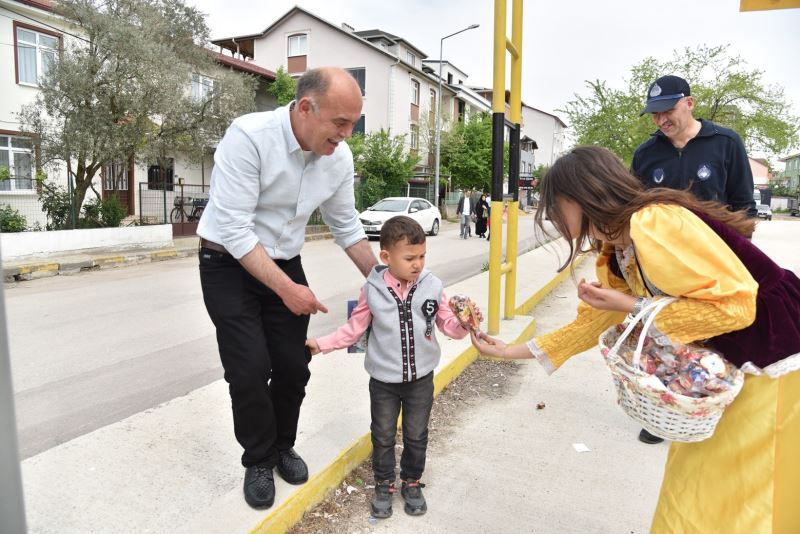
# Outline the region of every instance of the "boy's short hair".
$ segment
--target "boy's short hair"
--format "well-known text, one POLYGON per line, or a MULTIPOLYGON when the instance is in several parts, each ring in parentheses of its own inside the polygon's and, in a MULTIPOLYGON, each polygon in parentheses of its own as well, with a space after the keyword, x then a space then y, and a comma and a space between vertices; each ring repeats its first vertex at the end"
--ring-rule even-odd
POLYGON ((380 234, 380 249, 387 250, 402 240, 406 240, 408 244, 412 245, 423 244, 426 242, 426 235, 420 224, 412 218, 405 216, 395 216, 386 221, 383 225, 380 234))

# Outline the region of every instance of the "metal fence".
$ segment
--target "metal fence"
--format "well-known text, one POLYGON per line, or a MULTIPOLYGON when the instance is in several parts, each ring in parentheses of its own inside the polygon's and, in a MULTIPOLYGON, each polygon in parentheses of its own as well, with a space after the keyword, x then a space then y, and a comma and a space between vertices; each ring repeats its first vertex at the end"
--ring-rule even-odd
POLYGON ((208 201, 209 185, 183 184, 174 184, 166 182, 157 182, 149 181, 139 183, 138 193, 139 217, 140 224, 159 224, 196 222, 200 217, 208 201))
POLYGON ((42 210, 42 205, 35 191, 28 192, 16 191, 0 190, 0 209, 2 209, 5 217, 13 216, 15 220, 14 227, 17 228, 17 220, 25 230, 45 230, 47 223, 47 218, 46 213, 42 210))
MULTIPOLYGON (((209 185, 175 184, 167 182, 156 182, 150 181, 139 183, 138 193, 139 217, 140 224, 190 223, 198 221, 208 201, 209 193, 209 185)), ((393 196, 412 196, 434 201, 433 184, 407 184, 405 188, 384 189, 379 191, 371 190, 362 182, 357 181, 354 188, 356 210, 362 211, 382 198, 393 196)), ((324 224, 318 208, 311 215, 307 225, 320 225, 324 224)))

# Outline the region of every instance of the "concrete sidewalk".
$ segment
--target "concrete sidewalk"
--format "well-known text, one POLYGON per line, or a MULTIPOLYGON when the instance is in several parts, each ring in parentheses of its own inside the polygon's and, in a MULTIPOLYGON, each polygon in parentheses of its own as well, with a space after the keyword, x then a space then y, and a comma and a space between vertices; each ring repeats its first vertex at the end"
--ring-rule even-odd
MULTIPOLYGON (((296 448, 309 464, 312 480, 300 487, 289 486, 277 477, 276 505, 267 512, 249 509, 242 497, 243 470, 238 461, 241 451, 233 436, 227 387, 222 380, 156 407, 80 437, 25 460, 22 465, 28 523, 31 532, 244 532, 254 529, 265 532, 279 532, 297 520, 312 504, 323 498, 328 489, 337 485, 344 473, 362 461, 369 452, 367 433, 369 428, 368 377, 363 368, 363 357, 339 351, 312 361, 312 376, 302 411, 296 448)), ((534 295, 544 295, 552 287, 557 262, 564 257, 563 242, 543 246, 519 258, 521 273, 517 283, 517 303, 523 305, 534 295)), ((443 340, 443 359, 436 376, 439 390, 477 356, 468 340, 443 340)), ((485 310, 488 290, 488 272, 447 287, 447 294, 469 293, 485 310)), ((501 322, 501 336, 510 340, 530 335, 534 325, 531 316, 518 316, 515 320, 501 322)))

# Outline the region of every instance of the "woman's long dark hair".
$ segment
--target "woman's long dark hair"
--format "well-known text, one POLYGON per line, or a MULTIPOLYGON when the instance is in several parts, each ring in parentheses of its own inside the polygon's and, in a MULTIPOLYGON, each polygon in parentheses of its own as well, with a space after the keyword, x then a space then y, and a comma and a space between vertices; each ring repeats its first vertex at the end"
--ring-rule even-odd
POLYGON ((645 190, 641 182, 627 170, 617 156, 607 149, 597 146, 579 146, 558 159, 542 179, 539 204, 535 216, 535 224, 546 234, 543 222, 546 216, 553 223, 559 233, 570 242, 570 255, 559 271, 565 269, 582 253, 601 250, 602 243, 588 236, 591 225, 611 239, 616 239, 622 232, 633 214, 646 206, 657 203, 678 205, 694 211, 701 212, 729 226, 746 237, 751 237, 755 227, 755 221, 748 218, 744 212, 731 212, 720 202, 700 201, 687 191, 660 188, 645 190), (579 235, 571 236, 566 225, 564 215, 560 210, 556 201, 559 196, 575 202, 582 208, 583 216, 579 235), (588 241, 590 248, 582 248, 588 241))

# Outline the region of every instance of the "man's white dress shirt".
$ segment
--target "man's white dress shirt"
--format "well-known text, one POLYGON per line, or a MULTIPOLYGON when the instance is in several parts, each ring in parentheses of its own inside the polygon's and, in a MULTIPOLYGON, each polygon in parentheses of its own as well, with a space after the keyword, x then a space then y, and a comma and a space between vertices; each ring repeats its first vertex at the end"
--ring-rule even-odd
POLYGON ((330 156, 309 155, 302 150, 292 131, 289 114, 290 104, 272 111, 248 114, 234 120, 216 149, 208 204, 200 220, 197 232, 201 237, 222 245, 237 259, 248 254, 259 242, 272 259, 289 259, 299 254, 305 240, 305 227, 313 211, 319 206, 324 221, 330 228, 337 244, 345 249, 366 238, 354 204, 354 169, 351 151, 345 142, 341 142, 330 156))

